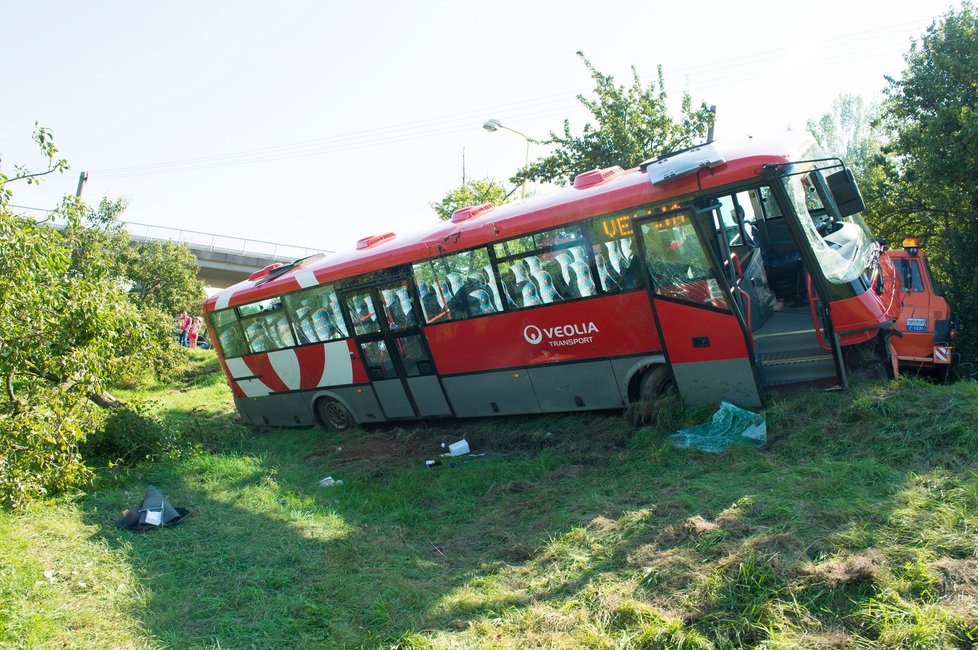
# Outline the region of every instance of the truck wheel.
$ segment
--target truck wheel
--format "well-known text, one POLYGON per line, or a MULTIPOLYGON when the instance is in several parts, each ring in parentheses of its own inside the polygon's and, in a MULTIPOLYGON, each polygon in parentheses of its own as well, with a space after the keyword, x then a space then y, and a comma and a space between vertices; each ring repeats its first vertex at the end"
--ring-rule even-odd
POLYGON ((335 399, 329 398, 323 398, 317 402, 317 413, 323 426, 335 432, 343 432, 349 429, 353 425, 354 421, 353 417, 345 406, 335 399))

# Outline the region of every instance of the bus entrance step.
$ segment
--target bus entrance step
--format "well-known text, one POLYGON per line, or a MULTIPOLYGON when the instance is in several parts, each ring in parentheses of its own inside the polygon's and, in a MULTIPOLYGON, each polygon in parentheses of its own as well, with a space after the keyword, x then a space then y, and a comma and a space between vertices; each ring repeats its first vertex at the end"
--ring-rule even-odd
POLYGON ((819 348, 804 350, 799 350, 759 354, 757 359, 760 363, 764 385, 769 386, 813 381, 836 377, 836 370, 832 355, 819 348))

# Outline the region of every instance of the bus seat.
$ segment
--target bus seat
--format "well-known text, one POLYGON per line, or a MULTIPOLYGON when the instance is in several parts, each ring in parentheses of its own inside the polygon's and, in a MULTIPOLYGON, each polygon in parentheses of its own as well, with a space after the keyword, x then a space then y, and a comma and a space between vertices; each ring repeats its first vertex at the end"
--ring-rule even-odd
POLYGON ((571 269, 576 275, 575 283, 581 297, 593 296, 597 292, 587 264, 580 261, 576 261, 571 264, 571 269))
POLYGON ((396 290, 396 292, 401 308, 405 318, 404 326, 413 326, 417 325, 417 320, 415 316, 413 303, 408 289, 402 287, 396 290))
POLYGON ((463 289, 464 285, 464 281, 460 273, 456 272, 452 272, 447 275, 446 278, 451 289, 451 293, 457 293, 463 289))
POLYGON ((521 284, 520 290, 523 302, 523 307, 530 307, 544 304, 541 298, 538 290, 535 284, 532 281, 528 280, 521 284))
POLYGON ((542 270, 534 274, 534 278, 539 286, 540 296, 544 303, 550 303, 564 299, 555 286, 552 277, 548 272, 542 270))
POLYGON ((273 347, 273 343, 267 333, 264 323, 260 321, 253 321, 245 330, 248 339, 250 343, 250 349, 254 352, 263 352, 273 347))
POLYGON ((535 274, 543 271, 543 267, 541 262, 538 257, 534 255, 530 255, 525 258, 524 259, 528 266, 530 274, 535 274))
POLYGON ((335 293, 331 293, 327 302, 325 299, 323 303, 324 308, 328 302, 331 311, 333 315, 333 321, 344 337, 348 336, 349 334, 340 306, 339 301, 335 293))
POLYGON ((475 315, 490 314, 495 313, 489 293, 483 289, 478 289, 469 293, 469 296, 473 305, 473 311, 475 315))
POLYGON ((611 266, 617 273, 622 274, 627 266, 624 257, 618 250, 617 242, 613 241, 605 242, 605 244, 608 251, 608 256, 611 266))
POLYGON ((569 249, 572 254, 574 262, 586 263, 587 261, 585 250, 582 246, 574 246, 569 249))
POLYGON ((491 265, 486 265, 484 268, 488 278, 488 285, 491 291, 496 311, 502 311, 502 303, 497 286, 491 265))
POLYGON ((511 264, 510 269, 517 284, 519 284, 528 281, 529 277, 526 268, 521 261, 516 261, 511 264))
POLYGON ((603 291, 617 291, 621 289, 619 279, 614 277, 605 260, 601 253, 595 253, 594 255, 598 271, 599 279, 603 291))
POLYGON ((624 238, 619 241, 624 263, 629 266, 634 256, 632 249, 632 238, 624 238))
POLYGON ((569 285, 571 282, 571 277, 569 269, 571 261, 570 256, 565 253, 560 253, 555 256, 555 259, 560 266, 563 279, 565 283, 569 285))

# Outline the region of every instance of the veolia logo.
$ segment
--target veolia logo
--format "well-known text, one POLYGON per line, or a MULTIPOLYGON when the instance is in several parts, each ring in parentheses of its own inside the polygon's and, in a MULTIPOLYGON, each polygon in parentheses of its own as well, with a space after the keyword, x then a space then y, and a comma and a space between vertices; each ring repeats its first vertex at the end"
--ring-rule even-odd
POLYGON ((542 340, 542 333, 539 327, 533 325, 529 325, 524 328, 523 334, 526 341, 531 344, 539 344, 542 340))
POLYGON ((544 337, 551 341, 550 346, 558 346, 582 343, 589 343, 593 341, 593 337, 588 336, 589 334, 598 333, 599 329, 594 322, 570 324, 561 326, 549 327, 542 329, 534 325, 527 325, 523 331, 523 336, 528 343, 535 345, 541 343, 544 337), (556 341, 553 339, 566 339, 556 341), (571 339, 570 337, 580 337, 571 339))

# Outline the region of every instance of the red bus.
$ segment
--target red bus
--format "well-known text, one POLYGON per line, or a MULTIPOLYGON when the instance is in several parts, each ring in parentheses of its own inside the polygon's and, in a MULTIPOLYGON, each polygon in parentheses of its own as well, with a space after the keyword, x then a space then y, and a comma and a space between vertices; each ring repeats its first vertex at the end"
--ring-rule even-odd
POLYGON ((809 134, 790 133, 738 143, 715 142, 654 159, 630 171, 615 167, 580 173, 570 188, 498 207, 487 204, 457 211, 451 220, 414 235, 381 234, 360 240, 354 251, 267 268, 208 299, 203 308, 240 415, 252 423, 282 426, 321 423, 338 431, 359 424, 422 418, 480 416, 620 408, 632 401, 674 388, 690 404, 727 400, 749 407, 762 406, 765 388, 809 381, 847 387, 847 369, 856 358, 889 365, 889 332, 900 310, 894 268, 859 216, 863 202, 848 170, 838 160, 824 157, 809 134))

